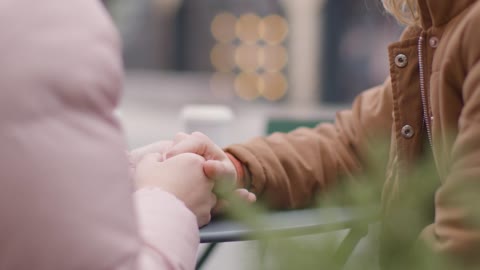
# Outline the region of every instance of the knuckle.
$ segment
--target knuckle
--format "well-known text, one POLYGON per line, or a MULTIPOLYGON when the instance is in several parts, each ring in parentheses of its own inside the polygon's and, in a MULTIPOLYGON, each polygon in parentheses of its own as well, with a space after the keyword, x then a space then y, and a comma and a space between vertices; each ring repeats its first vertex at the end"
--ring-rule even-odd
POLYGON ((174 136, 173 143, 174 145, 179 143, 187 139, 189 135, 186 134, 182 132, 179 133, 178 133, 174 136))
POLYGON ((203 141, 208 141, 210 140, 204 133, 196 131, 197 132, 193 132, 192 135, 193 136, 203 141))
POLYGON ((176 132, 175 138, 181 138, 189 135, 185 134, 187 133, 182 132, 178 132, 177 134, 176 132))

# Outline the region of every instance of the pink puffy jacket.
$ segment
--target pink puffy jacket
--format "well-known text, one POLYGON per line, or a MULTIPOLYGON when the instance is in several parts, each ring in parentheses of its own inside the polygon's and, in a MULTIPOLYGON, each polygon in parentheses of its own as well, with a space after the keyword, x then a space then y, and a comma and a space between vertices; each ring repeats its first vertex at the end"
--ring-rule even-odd
POLYGON ((138 191, 132 195, 133 188, 128 176, 128 164, 124 152, 125 146, 123 134, 112 113, 121 95, 123 70, 118 36, 101 3, 97 0, 0 0, 0 270, 32 269, 39 270, 80 269, 193 269, 199 240, 196 220, 193 214, 175 197, 158 189, 138 191))

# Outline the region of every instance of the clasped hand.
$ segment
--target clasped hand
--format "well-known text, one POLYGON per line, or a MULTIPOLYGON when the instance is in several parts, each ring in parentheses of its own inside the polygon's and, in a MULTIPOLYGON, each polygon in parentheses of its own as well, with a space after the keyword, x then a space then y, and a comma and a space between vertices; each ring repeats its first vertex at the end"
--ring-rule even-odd
POLYGON ((172 141, 161 141, 132 151, 129 155, 133 179, 137 189, 152 187, 157 187, 176 196, 180 200, 195 214, 199 227, 206 225, 210 222, 212 213, 217 213, 225 208, 225 201, 218 201, 217 197, 213 191, 215 186, 220 184, 231 185, 232 193, 249 202, 253 202, 257 199, 254 194, 249 192, 245 189, 235 189, 237 180, 237 173, 235 167, 223 150, 202 133, 197 132, 190 134, 178 133, 172 141))

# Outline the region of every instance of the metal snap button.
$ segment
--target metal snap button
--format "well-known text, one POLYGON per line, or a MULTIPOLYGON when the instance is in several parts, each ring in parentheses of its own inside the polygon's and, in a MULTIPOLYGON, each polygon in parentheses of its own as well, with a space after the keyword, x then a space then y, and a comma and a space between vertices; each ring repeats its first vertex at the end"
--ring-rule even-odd
POLYGON ((437 48, 439 43, 439 39, 436 37, 431 37, 429 41, 430 46, 433 48, 437 48))
POLYGON ((406 55, 404 54, 398 54, 395 58, 395 65, 400 68, 401 68, 405 67, 408 63, 408 59, 406 55))
POLYGON ((401 131, 401 133, 404 138, 409 139, 413 137, 415 133, 413 127, 409 125, 405 125, 405 127, 404 125, 401 131))

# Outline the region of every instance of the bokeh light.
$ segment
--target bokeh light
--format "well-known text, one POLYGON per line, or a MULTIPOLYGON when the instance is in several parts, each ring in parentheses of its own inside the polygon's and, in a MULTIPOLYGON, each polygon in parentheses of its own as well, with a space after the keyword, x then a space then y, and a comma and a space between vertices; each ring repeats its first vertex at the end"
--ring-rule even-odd
POLYGON ((216 41, 223 43, 228 43, 233 41, 236 37, 235 29, 237 20, 236 16, 230 13, 226 12, 222 12, 215 16, 211 24, 211 30, 212 34, 216 41))
POLYGON ((241 98, 250 101, 256 99, 260 94, 259 90, 260 82, 260 78, 257 74, 253 73, 247 73, 243 72, 238 75, 235 80, 234 85, 236 94, 241 98))
POLYGON ((251 72, 255 72, 260 66, 260 56, 261 48, 256 45, 249 45, 241 44, 235 51, 235 57, 234 57, 236 65, 243 71, 251 72))
POLYGON ((249 44, 255 44, 260 38, 260 32, 259 30, 260 26, 261 18, 255 14, 251 13, 248 13, 241 16, 237 21, 235 29, 235 32, 238 38, 243 42, 249 44))
POLYGON ((288 63, 288 53, 285 47, 277 45, 272 46, 268 45, 261 48, 260 53, 260 59, 259 57, 261 67, 265 70, 271 72, 281 71, 288 63))
POLYGON ((268 100, 275 101, 280 99, 285 96, 288 88, 288 84, 287 80, 283 74, 278 72, 274 73, 265 73, 260 76, 259 85, 259 91, 262 96, 268 100))
POLYGON ((287 23, 286 19, 278 15, 270 15, 261 20, 259 27, 259 32, 260 36, 266 43, 271 44, 278 44, 283 42, 286 38, 288 34, 289 30, 288 21, 287 23))
POLYGON ((226 72, 232 71, 236 65, 234 57, 235 51, 235 47, 229 44, 217 43, 211 51, 210 55, 210 59, 213 66, 217 71, 226 72))
POLYGON ((251 101, 261 97, 271 101, 276 101, 284 97, 288 88, 288 81, 283 72, 288 63, 288 53, 286 47, 282 44, 288 36, 289 28, 288 23, 284 17, 274 14, 262 18, 253 13, 242 14, 238 18, 229 12, 223 12, 215 16, 211 25, 211 31, 216 43, 211 51, 211 62, 216 72, 212 76, 210 83, 213 94, 218 97, 227 97, 235 94, 244 100, 251 101))

